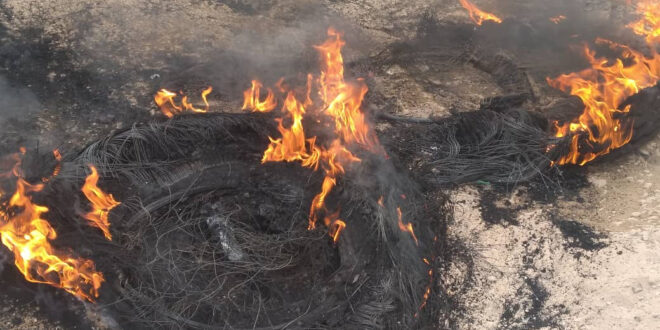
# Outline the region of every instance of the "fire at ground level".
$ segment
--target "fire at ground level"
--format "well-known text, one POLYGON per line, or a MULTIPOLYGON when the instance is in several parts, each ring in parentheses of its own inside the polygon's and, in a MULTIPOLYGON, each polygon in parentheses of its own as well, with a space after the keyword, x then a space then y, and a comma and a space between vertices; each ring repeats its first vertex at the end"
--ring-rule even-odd
MULTIPOLYGON (((500 4, 495 1, 477 3, 484 9, 521 22, 501 23, 506 27, 487 26, 473 34, 473 27, 460 4, 450 1, 386 6, 374 3, 369 11, 365 3, 343 2, 305 4, 282 1, 252 4, 236 1, 199 5, 180 1, 164 6, 132 6, 124 1, 112 2, 106 7, 88 7, 80 0, 31 6, 11 1, 4 5, 6 13, 2 56, 9 108, 38 110, 24 117, 20 110, 8 111, 2 134, 3 155, 16 151, 15 146, 73 151, 107 134, 160 114, 150 98, 158 88, 183 89, 193 96, 211 84, 217 94, 209 96, 210 109, 240 109, 242 92, 254 76, 275 82, 280 76, 314 71, 316 53, 308 46, 321 43, 327 25, 341 26, 346 33, 346 74, 367 77, 370 90, 364 105, 366 110, 385 109, 399 117, 446 117, 453 113, 480 108, 482 99, 532 90, 537 108, 568 109, 570 119, 572 102, 545 85, 545 77, 584 68, 562 41, 542 48, 543 38, 590 40, 600 37, 622 41, 632 37, 610 26, 620 19, 622 29, 630 12, 623 2, 570 3, 588 23, 572 23, 569 14, 563 26, 545 18, 556 30, 539 23, 539 17, 564 15, 562 3, 543 8, 533 2, 500 4), (425 48, 414 43, 424 31, 448 43, 425 48), (521 84, 515 72, 497 73, 498 68, 512 63, 528 84, 521 84), (210 20, 204 30, 194 22, 210 20), (471 35, 470 45, 459 38, 471 35), (273 56, 258 57, 253 53, 266 53, 273 56), (74 20, 83 11, 86 19, 74 20), (528 39, 541 38, 536 44, 528 39)), ((611 159, 580 169, 566 169, 562 175, 515 186, 470 178, 465 185, 447 190, 453 209, 446 238, 452 248, 443 252, 459 255, 434 271, 442 273, 437 282, 452 299, 452 309, 436 320, 438 328, 449 325, 461 328, 602 327, 651 328, 657 325, 658 257, 655 247, 659 241, 657 202, 658 138, 650 135, 619 159, 611 159)), ((11 255, 7 255, 2 278, 15 285, 4 293, 13 303, 3 305, 5 326, 23 329, 40 325, 109 324, 91 304, 86 312, 73 300, 64 320, 54 317, 60 301, 72 298, 50 288, 25 284, 13 268, 11 255)), ((378 133, 389 132, 398 124, 385 120, 375 126, 378 133)))

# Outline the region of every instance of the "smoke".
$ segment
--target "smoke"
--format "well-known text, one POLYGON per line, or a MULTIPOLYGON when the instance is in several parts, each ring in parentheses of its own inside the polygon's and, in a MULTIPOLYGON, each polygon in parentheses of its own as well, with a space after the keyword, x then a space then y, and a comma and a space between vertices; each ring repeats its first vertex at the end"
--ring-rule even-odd
POLYGON ((14 119, 18 120, 27 118, 31 115, 41 110, 41 106, 33 92, 25 87, 13 86, 4 76, 0 76, 0 124, 5 124, 7 120, 14 119))

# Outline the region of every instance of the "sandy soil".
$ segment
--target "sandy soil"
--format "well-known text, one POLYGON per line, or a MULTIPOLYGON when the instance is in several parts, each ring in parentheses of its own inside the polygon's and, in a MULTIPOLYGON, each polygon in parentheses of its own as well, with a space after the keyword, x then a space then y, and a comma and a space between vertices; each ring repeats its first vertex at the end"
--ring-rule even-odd
MULTIPOLYGON (((150 117, 157 113, 150 97, 156 89, 169 85, 193 91, 208 83, 217 88, 211 99, 215 108, 237 107, 241 91, 253 76, 271 79, 307 70, 299 59, 307 58, 328 25, 339 26, 348 33, 347 61, 353 61, 377 54, 393 43, 414 37, 422 15, 430 15, 442 22, 467 22, 467 15, 454 0, 425 1, 369 0, 319 1, 272 0, 265 1, 131 0, 90 1, 82 0, 5 0, 4 7, 12 19, 3 18, 2 40, 11 40, 0 48, 3 69, 0 74, 11 86, 0 83, 0 95, 27 109, 3 114, 2 152, 10 152, 17 144, 72 150, 110 131, 150 117), (21 53, 20 46, 30 45, 30 52, 21 53)), ((486 184, 466 184, 449 192, 455 204, 455 219, 448 229, 451 237, 470 251, 469 258, 457 258, 443 275, 440 282, 458 303, 449 323, 459 329, 523 329, 534 328, 597 329, 647 329, 660 328, 660 138, 656 138, 637 152, 613 161, 593 164, 578 170, 577 181, 547 202, 534 197, 533 186, 503 189, 486 184)), ((373 78, 372 90, 395 100, 398 114, 417 117, 446 116, 454 109, 475 109, 483 98, 502 92, 489 76, 469 65, 402 67, 394 64, 373 78), (432 93, 426 86, 435 86, 432 93)), ((474 2, 505 17, 561 13, 561 7, 580 8, 589 19, 617 24, 627 16, 623 1, 521 1, 487 0, 474 2)), ((42 309, 45 302, 30 298, 19 300, 13 297, 0 299, 0 327, 8 329, 56 328, 63 325, 42 309)), ((553 69, 540 63, 527 63, 538 75, 535 80, 543 86, 543 73, 553 69)), ((83 306, 77 315, 85 315, 83 306)))

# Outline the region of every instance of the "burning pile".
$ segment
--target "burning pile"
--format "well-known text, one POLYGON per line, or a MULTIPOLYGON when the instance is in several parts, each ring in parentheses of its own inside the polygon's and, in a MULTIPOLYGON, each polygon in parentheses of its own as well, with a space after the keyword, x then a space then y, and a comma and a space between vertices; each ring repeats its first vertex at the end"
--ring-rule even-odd
MULTIPOLYGON (((633 135, 630 106, 622 106, 628 98, 660 81, 660 57, 656 48, 660 38, 660 6, 646 0, 637 5, 642 18, 628 26, 647 41, 648 54, 602 38, 595 41, 620 55, 614 62, 598 56, 589 46, 583 48, 591 68, 548 80, 549 85, 582 99, 585 108, 581 116, 570 122, 553 124, 520 107, 532 93, 530 84, 506 56, 498 55, 485 60, 472 51, 468 61, 493 75, 509 94, 483 106, 483 110, 456 114, 452 118, 401 123, 394 117, 384 117, 394 122, 394 135, 379 138, 361 107, 368 89, 364 79, 345 79, 342 34, 329 28, 327 41, 315 47, 321 58, 321 71, 292 81, 281 79, 270 89, 255 79, 243 95, 243 113, 208 113, 210 86, 200 93, 204 107, 195 106, 183 93, 161 89, 153 98, 168 120, 136 125, 95 142, 65 162, 56 150, 57 166, 40 184, 29 183, 21 169, 22 152, 11 157, 12 167, 0 176, 15 192, 0 186, 0 232, 2 243, 14 253, 16 266, 28 281, 53 285, 87 301, 102 300, 116 318, 126 325, 184 327, 287 327, 295 322, 300 327, 374 327, 413 326, 446 299, 434 285, 436 258, 443 243, 446 198, 438 192, 423 192, 387 156, 391 150, 419 177, 442 185, 485 179, 492 182, 515 183, 544 175, 553 165, 584 164, 629 142, 633 135), (61 248, 54 227, 85 232, 86 239, 68 245, 75 251, 93 251, 93 261, 61 248), (87 211, 76 210, 71 195, 83 201, 87 211), (328 229, 319 231, 320 221, 328 229)), ((459 0, 475 24, 503 21, 466 0, 459 0)), ((422 39, 410 49, 441 50, 437 40, 422 39)), ((550 18, 557 25, 565 16, 550 18)))
POLYGON ((17 265, 29 281, 48 283, 89 301, 99 300, 109 308, 105 311, 126 326, 219 327, 283 326, 295 321, 303 327, 412 325, 426 318, 429 302, 444 299, 439 295, 433 296, 434 262, 445 214, 445 199, 440 193, 423 197, 415 185, 392 166, 360 107, 367 90, 364 80, 348 81, 344 78, 341 34, 330 28, 326 42, 315 47, 322 56, 320 75, 308 74, 303 88, 292 88, 282 79, 276 86, 278 90, 266 89, 256 79, 244 95, 244 114, 207 114, 209 87, 202 94, 206 109, 194 107, 185 95, 162 90, 154 97, 168 121, 140 124, 93 143, 76 156, 58 160, 54 175, 33 186, 22 178, 18 164, 12 173, 18 178, 17 191, 3 210, 2 242, 15 252, 17 265), (49 221, 68 232, 83 232, 86 239, 67 242, 74 251, 93 251, 93 261, 60 253, 48 243, 57 238, 49 221), (32 203, 32 195, 47 185, 49 191, 38 199, 57 210, 44 219, 45 207, 32 203), (88 208, 81 212, 70 199, 79 197, 88 208), (325 224, 330 240, 318 227, 318 222, 325 224), (118 194, 116 198, 98 185, 118 194), (298 162, 302 167, 286 165, 298 162))
POLYGON ((643 16, 640 20, 629 25, 635 33, 645 37, 650 55, 648 56, 627 46, 609 40, 597 39, 595 44, 605 46, 621 55, 614 62, 602 57, 597 57, 596 52, 584 45, 583 54, 592 67, 576 73, 565 74, 553 79, 548 78, 548 84, 581 99, 585 107, 581 116, 573 121, 560 124, 555 122, 555 136, 571 138, 570 150, 556 161, 557 165, 570 164, 583 165, 599 156, 607 154, 629 142, 633 134, 633 121, 626 115, 630 110, 630 105, 620 108, 626 99, 646 88, 654 86, 660 79, 660 55, 657 51, 660 32, 660 5, 651 0, 645 0, 638 3, 637 11, 643 16))

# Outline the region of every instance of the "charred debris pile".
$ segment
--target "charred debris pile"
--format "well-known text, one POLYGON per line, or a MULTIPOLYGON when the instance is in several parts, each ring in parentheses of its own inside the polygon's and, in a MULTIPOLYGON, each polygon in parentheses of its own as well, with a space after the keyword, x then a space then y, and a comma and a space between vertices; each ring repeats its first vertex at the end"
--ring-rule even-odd
POLYGON ((606 63, 586 46, 585 55, 592 66, 583 71, 548 79, 549 85, 574 96, 551 107, 540 108, 527 73, 509 55, 481 42, 485 33, 504 34, 519 23, 485 18, 477 11, 474 23, 488 25, 490 32, 467 25, 442 26, 425 19, 417 40, 396 44, 377 56, 346 66, 356 74, 363 68, 376 72, 393 63, 443 65, 466 62, 491 75, 505 94, 485 100, 479 110, 459 111, 446 118, 402 118, 383 96, 368 92, 368 80, 344 78, 342 33, 329 29, 327 41, 315 47, 321 57, 320 73, 297 76, 267 87, 255 79, 244 95, 243 113, 209 112, 209 87, 201 93, 204 106, 194 105, 186 97, 162 88, 155 97, 163 118, 118 131, 85 147, 76 154, 37 156, 25 150, 3 159, 0 215, 2 243, 13 252, 17 266, 27 280, 59 287, 88 303, 95 303, 101 313, 120 326, 143 328, 420 328, 437 325, 452 306, 440 283, 438 274, 451 256, 445 230, 451 206, 442 190, 454 184, 481 180, 508 185, 552 176, 564 166, 583 165, 601 156, 621 154, 657 133, 659 57, 654 51, 655 39, 647 37, 651 56, 610 41, 598 40, 598 45, 622 56, 606 63), (379 112, 363 112, 365 102, 379 105, 379 112), (374 122, 390 124, 376 132, 374 122))

